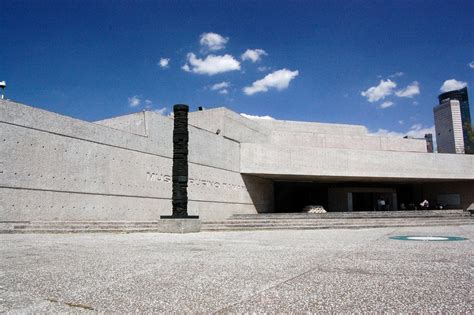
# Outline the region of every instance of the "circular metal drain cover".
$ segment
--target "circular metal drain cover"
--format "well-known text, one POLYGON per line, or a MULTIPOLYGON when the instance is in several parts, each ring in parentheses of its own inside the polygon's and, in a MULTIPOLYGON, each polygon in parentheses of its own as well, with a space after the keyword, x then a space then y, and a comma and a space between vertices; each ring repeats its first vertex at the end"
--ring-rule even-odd
POLYGON ((396 240, 415 241, 460 241, 467 240, 467 238, 454 236, 419 236, 404 235, 400 236, 393 236, 388 238, 396 240))

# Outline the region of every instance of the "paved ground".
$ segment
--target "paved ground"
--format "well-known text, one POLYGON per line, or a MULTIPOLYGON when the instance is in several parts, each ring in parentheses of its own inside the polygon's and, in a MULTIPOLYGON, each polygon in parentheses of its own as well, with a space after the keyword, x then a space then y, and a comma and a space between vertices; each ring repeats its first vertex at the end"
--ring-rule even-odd
POLYGON ((395 228, 385 229, 235 232, 207 232, 184 235, 152 234, 12 235, 0 235, 0 312, 36 313, 41 312, 77 312, 94 310, 101 312, 218 312, 299 312, 306 311, 363 312, 372 311, 473 313, 473 298, 472 283, 474 226, 456 227, 395 228), (469 237, 469 241, 447 242, 404 241, 390 240, 387 236, 403 234, 424 235, 448 235, 469 237))

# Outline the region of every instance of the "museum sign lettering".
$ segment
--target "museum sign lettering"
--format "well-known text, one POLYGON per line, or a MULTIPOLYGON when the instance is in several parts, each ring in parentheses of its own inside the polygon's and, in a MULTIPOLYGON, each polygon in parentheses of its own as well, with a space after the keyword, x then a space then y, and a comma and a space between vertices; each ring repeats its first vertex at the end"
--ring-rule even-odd
MULTIPOLYGON (((205 179, 193 178, 190 177, 188 181, 188 186, 193 186, 218 189, 242 190, 246 190, 245 186, 233 184, 222 182, 214 181, 205 179)), ((171 183, 172 179, 171 175, 164 174, 151 172, 147 172, 146 176, 146 180, 149 181, 156 182, 171 183)))

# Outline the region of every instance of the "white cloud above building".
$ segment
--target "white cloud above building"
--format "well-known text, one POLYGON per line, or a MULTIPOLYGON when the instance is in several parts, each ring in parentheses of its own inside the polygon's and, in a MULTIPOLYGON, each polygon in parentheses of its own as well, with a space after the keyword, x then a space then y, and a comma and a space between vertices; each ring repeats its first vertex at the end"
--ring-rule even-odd
POLYGON ((158 63, 159 66, 164 69, 169 68, 170 58, 160 58, 159 62, 158 63))
POLYGON ((273 72, 267 75, 262 79, 253 82, 251 86, 244 87, 243 92, 247 95, 251 95, 262 92, 266 92, 270 89, 275 89, 280 91, 288 88, 290 82, 299 75, 299 70, 292 71, 285 68, 273 72))
POLYGON ((366 97, 369 102, 375 102, 385 98, 385 97, 390 95, 393 94, 393 90, 396 88, 397 84, 391 80, 390 79, 384 80, 382 79, 377 86, 370 87, 370 88, 365 91, 361 92, 362 97, 366 97))
POLYGON ((223 81, 224 82, 217 83, 211 86, 210 89, 213 90, 218 90, 230 87, 230 83, 229 82, 223 81))
POLYGON ((163 116, 166 116, 167 111, 168 111, 167 107, 163 107, 163 108, 153 110, 153 112, 157 113, 163 116))
POLYGON ((420 94, 420 90, 419 83, 416 81, 413 82, 405 88, 397 91, 395 93, 396 96, 401 97, 411 98, 416 95, 420 94))
POLYGON ((385 109, 393 106, 395 104, 391 101, 386 101, 382 103, 379 106, 380 109, 385 109))
POLYGON ((210 32, 209 33, 205 33, 201 34, 200 39, 200 44, 205 50, 210 51, 215 51, 220 50, 225 48, 225 46, 229 40, 229 38, 216 33, 210 32))
POLYGON ((130 107, 136 107, 140 105, 141 103, 141 101, 140 96, 136 95, 133 96, 128 98, 128 103, 130 107))
POLYGON ((449 79, 444 82, 440 89, 441 92, 447 92, 449 91, 461 89, 467 86, 467 83, 462 81, 459 81, 455 79, 449 79))
POLYGON ((246 118, 256 120, 274 120, 274 118, 268 115, 260 116, 256 115, 252 115, 243 113, 240 113, 240 115, 246 118))
POLYGON ((226 81, 222 81, 224 82, 217 83, 211 86, 210 85, 210 90, 217 91, 218 91, 219 94, 223 94, 224 95, 228 94, 228 88, 230 87, 230 83, 226 81))
POLYGON ((474 61, 473 61, 469 63, 468 66, 472 69, 474 69, 474 61))
POLYGON ((407 136, 411 138, 424 138, 425 134, 429 134, 429 133, 433 134, 434 139, 435 137, 435 128, 434 126, 428 127, 424 126, 421 124, 415 124, 410 127, 410 129, 405 132, 400 132, 392 131, 385 129, 379 129, 375 132, 373 133, 369 133, 369 135, 381 136, 402 138, 405 136, 407 136))
POLYGON ((268 55, 265 50, 261 49, 248 49, 241 55, 241 59, 244 61, 250 60, 250 61, 254 63, 261 60, 262 56, 264 56, 268 55))
POLYGON ((240 63, 232 56, 228 54, 222 55, 209 55, 203 59, 198 58, 194 53, 187 53, 187 62, 181 67, 185 71, 200 74, 204 74, 212 76, 217 74, 231 71, 240 70, 240 63))
POLYGON ((271 67, 265 66, 260 66, 256 69, 261 72, 265 72, 271 70, 271 67))
POLYGON ((388 77, 391 77, 389 78, 400 77, 404 75, 404 72, 399 71, 399 72, 394 73, 388 77))

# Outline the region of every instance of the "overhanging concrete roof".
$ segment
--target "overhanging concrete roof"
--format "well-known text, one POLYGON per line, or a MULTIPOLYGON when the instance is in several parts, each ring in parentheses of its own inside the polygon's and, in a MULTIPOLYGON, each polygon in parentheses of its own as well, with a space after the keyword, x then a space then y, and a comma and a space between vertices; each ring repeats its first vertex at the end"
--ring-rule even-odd
POLYGON ((328 178, 369 179, 379 180, 383 179, 392 180, 396 179, 435 180, 474 180, 474 155, 421 153, 413 152, 377 151, 341 149, 301 147, 295 146, 285 147, 269 145, 242 143, 241 148, 241 173, 259 175, 268 177, 273 176, 300 176, 328 178))

